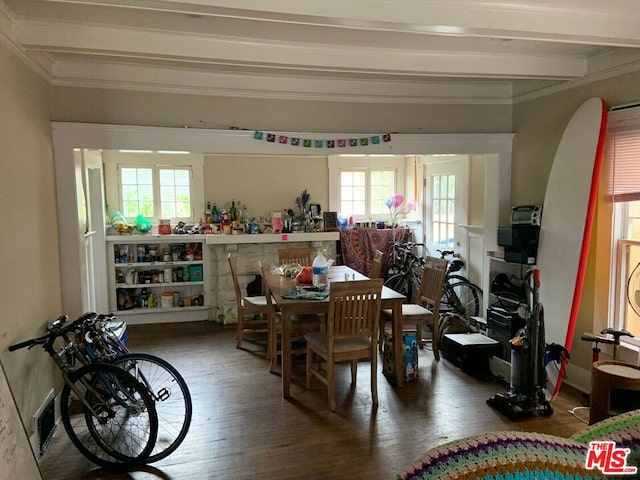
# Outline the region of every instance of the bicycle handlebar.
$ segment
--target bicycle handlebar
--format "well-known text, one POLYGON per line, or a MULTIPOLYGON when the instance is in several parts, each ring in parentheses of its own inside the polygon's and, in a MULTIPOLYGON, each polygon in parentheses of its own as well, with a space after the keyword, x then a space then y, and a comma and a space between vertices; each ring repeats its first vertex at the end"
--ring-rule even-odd
POLYGON ((70 331, 75 329, 80 324, 87 320, 95 317, 97 313, 91 312, 87 312, 65 327, 64 325, 69 317, 66 315, 62 315, 52 322, 51 323, 52 325, 60 321, 60 327, 55 326, 45 335, 27 340, 7 347, 9 351, 12 352, 20 349, 37 345, 44 345, 51 341, 51 343, 54 339, 64 335, 70 331))

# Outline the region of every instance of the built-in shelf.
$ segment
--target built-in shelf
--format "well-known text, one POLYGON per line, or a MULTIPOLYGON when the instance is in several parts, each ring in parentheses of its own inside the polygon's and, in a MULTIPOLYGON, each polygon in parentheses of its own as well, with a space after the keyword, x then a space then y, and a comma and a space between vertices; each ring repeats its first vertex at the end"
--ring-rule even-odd
POLYGON ((116 283, 116 288, 133 288, 131 289, 140 288, 167 287, 180 287, 189 286, 202 285, 205 283, 202 281, 197 281, 193 282, 190 281, 186 282, 174 282, 166 283, 168 282, 158 283, 159 282, 153 283, 134 284, 120 283, 116 283))
POLYGON ((109 309, 120 316, 126 317, 126 322, 131 324, 209 320, 211 307, 209 280, 209 254, 204 235, 112 235, 107 237, 107 248, 110 268, 109 285, 109 309), (152 293, 158 303, 150 308, 146 307, 147 294, 152 293), (145 259, 155 261, 139 261, 119 262, 120 258, 134 260, 138 254, 143 254, 145 259), (159 261, 160 255, 170 255, 177 260, 159 261), (186 274, 198 280, 176 281, 176 274, 179 280, 186 274), (169 304, 163 303, 167 292, 171 292, 171 300, 169 304), (190 248, 196 260, 186 254, 190 248), (130 274, 133 280, 130 284, 125 281, 130 274), (140 274, 147 278, 141 282, 140 274), (156 254, 151 254, 152 249, 156 250, 156 254), (166 281, 169 274, 173 277, 166 281), (151 274, 152 281, 147 281, 151 274))

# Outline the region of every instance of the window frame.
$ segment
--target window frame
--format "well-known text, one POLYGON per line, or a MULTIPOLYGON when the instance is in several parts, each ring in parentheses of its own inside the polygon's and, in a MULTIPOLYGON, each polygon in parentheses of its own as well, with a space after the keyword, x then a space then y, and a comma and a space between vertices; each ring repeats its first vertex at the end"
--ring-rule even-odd
MULTIPOLYGON (((632 200, 638 195, 628 195, 628 188, 623 195, 616 195, 616 162, 619 162, 618 169, 624 164, 620 157, 615 159, 617 142, 620 137, 624 140, 622 155, 628 157, 630 150, 627 144, 630 138, 636 136, 637 149, 640 154, 640 119, 638 105, 630 108, 613 109, 609 111, 607 119, 608 131, 601 181, 604 188, 601 188, 596 234, 604 239, 608 234, 608 242, 602 242, 603 247, 596 250, 596 275, 599 279, 606 273, 609 281, 605 283, 596 282, 594 312, 594 331, 599 331, 606 326, 617 329, 626 328, 627 292, 628 271, 627 262, 629 247, 638 244, 628 237, 629 217, 628 200, 632 200), (605 320, 598 320, 601 315, 605 320)), ((636 354, 640 349, 640 332, 635 332, 636 338, 620 337, 621 344, 636 354)), ((621 355, 622 359, 629 353, 622 350, 621 355)), ((629 187, 628 181, 624 188, 629 187)))
POLYGON ((628 239, 629 210, 627 202, 620 202, 615 204, 613 208, 612 253, 615 259, 611 264, 611 286, 609 294, 609 301, 610 319, 609 326, 616 329, 626 329, 632 331, 636 337, 621 337, 621 342, 640 346, 640 331, 634 331, 630 328, 627 315, 628 310, 627 303, 627 292, 629 276, 632 272, 632 267, 628 265, 629 249, 640 246, 640 239, 628 239))
MULTIPOLYGON (((182 221, 186 223, 192 223, 199 222, 205 206, 203 176, 204 156, 199 154, 177 154, 154 152, 147 153, 112 151, 103 151, 103 157, 105 172, 105 186, 107 207, 110 213, 117 211, 122 211, 123 201, 122 196, 120 168, 152 168, 154 215, 150 220, 157 225, 159 218, 166 218, 161 216, 159 173, 159 169, 190 169, 190 192, 191 212, 189 217, 170 217, 171 222, 182 221)), ((136 218, 126 218, 132 222, 136 218)))
POLYGON ((366 209, 364 215, 352 215, 354 222, 390 221, 389 211, 378 214, 371 214, 371 171, 393 171, 395 187, 393 193, 399 193, 404 195, 406 179, 405 175, 407 158, 403 155, 337 155, 328 157, 329 169, 329 196, 330 210, 340 213, 341 197, 341 173, 352 171, 365 171, 365 203, 366 209))

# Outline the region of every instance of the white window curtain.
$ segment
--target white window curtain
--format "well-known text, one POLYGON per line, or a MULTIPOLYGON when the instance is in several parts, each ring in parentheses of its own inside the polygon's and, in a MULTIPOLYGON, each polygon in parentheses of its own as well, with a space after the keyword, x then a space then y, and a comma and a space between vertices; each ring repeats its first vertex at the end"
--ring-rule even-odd
POLYGON ((624 202, 640 200, 640 103, 630 106, 616 107, 608 113, 607 147, 604 167, 607 169, 607 180, 605 197, 608 201, 619 202, 624 202))

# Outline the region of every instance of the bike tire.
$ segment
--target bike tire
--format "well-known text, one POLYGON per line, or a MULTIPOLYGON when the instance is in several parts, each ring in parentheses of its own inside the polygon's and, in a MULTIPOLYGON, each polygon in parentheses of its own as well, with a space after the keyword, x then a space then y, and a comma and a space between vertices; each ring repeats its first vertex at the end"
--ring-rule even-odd
POLYGON ((461 316, 468 322, 472 316, 480 315, 482 291, 477 286, 467 281, 461 281, 452 283, 445 283, 440 305, 440 313, 455 313, 461 316))
POLYGON ((153 399, 145 387, 127 372, 113 365, 98 363, 85 366, 69 374, 69 383, 65 383, 61 393, 61 418, 66 431, 75 447, 87 458, 101 467, 123 469, 130 469, 145 463, 154 447, 158 431, 158 419, 153 399), (98 416, 83 402, 87 401, 98 412, 98 416))
POLYGON ((451 284, 460 282, 471 283, 468 278, 465 277, 461 275, 451 274, 453 275, 447 275, 445 279, 447 283, 451 284))
POLYGON ((192 415, 192 400, 187 384, 176 368, 163 359, 153 355, 141 353, 129 353, 113 359, 112 363, 130 373, 139 381, 148 388, 154 401, 159 422, 158 429, 158 434, 154 448, 146 462, 152 463, 165 458, 177 449, 186 437, 191 423, 192 415))
POLYGON ((402 274, 397 274, 390 277, 384 282, 384 286, 385 286, 407 297, 407 299, 411 299, 413 290, 411 279, 405 274, 401 273, 402 274))

